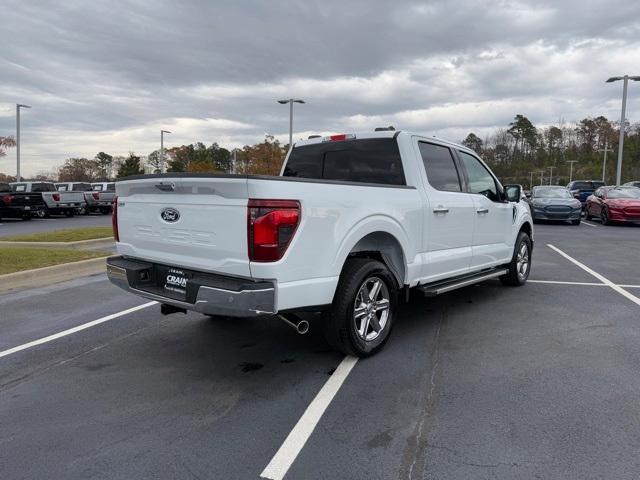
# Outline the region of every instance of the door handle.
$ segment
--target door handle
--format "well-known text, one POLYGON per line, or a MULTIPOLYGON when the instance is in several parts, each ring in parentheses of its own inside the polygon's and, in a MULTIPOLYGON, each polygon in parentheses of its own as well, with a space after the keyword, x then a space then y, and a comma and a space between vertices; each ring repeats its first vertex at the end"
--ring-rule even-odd
POLYGON ((477 214, 485 214, 489 213, 489 209, 487 208, 481 208, 476 210, 477 214))
POLYGON ((441 206, 439 206, 433 209, 433 213, 439 214, 440 213, 445 214, 449 212, 449 209, 445 207, 441 206))

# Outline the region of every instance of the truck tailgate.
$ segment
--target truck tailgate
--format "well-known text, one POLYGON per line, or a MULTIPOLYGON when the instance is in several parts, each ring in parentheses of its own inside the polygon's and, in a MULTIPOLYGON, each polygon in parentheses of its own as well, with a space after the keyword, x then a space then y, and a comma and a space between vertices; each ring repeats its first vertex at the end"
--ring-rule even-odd
POLYGON ((121 254, 169 265, 176 265, 184 268, 250 277, 250 272, 247 245, 247 179, 242 177, 182 178, 162 177, 117 182, 119 239, 118 250, 121 254))

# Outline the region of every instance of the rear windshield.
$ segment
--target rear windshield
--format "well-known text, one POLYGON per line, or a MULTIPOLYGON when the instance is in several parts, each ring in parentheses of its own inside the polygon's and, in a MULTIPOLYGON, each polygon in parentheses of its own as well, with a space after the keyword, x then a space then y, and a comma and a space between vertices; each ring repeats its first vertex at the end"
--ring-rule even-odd
POLYGON ((374 139, 350 140, 338 142, 326 142, 298 147, 293 149, 287 162, 283 176, 292 177, 397 185, 405 185, 405 178, 397 142, 392 138, 378 138, 374 139))
POLYGON ((102 191, 103 189, 103 185, 101 184, 93 184, 92 186, 92 190, 95 191, 102 191))
POLYGON ((107 183, 106 190, 108 192, 115 192, 116 190, 115 183, 109 183, 108 185, 107 183))
POLYGON ((72 191, 80 191, 82 192, 87 191, 91 191, 92 189, 91 184, 87 183, 77 183, 72 185, 72 191))
POLYGON ((57 191, 54 185, 55 184, 47 183, 33 183, 31 187, 31 191, 34 192, 44 192, 57 191))

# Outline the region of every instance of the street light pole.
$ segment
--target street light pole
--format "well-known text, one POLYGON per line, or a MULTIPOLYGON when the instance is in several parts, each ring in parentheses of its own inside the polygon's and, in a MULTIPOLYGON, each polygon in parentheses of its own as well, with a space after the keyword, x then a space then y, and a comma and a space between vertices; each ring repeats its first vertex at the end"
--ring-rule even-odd
POLYGON ((606 80, 606 83, 611 83, 619 80, 623 80, 623 88, 622 105, 620 127, 620 132, 618 150, 618 159, 616 173, 616 186, 620 186, 621 182, 622 161, 625 130, 624 126, 625 122, 626 106, 628 80, 630 79, 634 81, 640 81, 640 76, 633 76, 625 75, 621 77, 612 77, 606 80))
POLYGON ((572 180, 573 164, 579 162, 576 160, 571 160, 566 162, 570 164, 570 178, 569 182, 573 181, 572 180))
POLYGON ((292 141, 293 119, 293 104, 298 103, 302 104, 307 103, 303 100, 290 98, 291 99, 278 100, 278 103, 283 104, 290 104, 289 133, 289 151, 292 147, 292 141))
POLYGON ((21 143, 20 136, 20 108, 26 108, 28 109, 32 107, 27 105, 21 104, 16 104, 16 181, 21 181, 20 162, 20 147, 21 149, 20 141, 21 143))
POLYGON ((532 189, 533 175, 534 172, 530 172, 530 190, 532 189))
POLYGON ((602 182, 606 184, 606 172, 607 154, 609 150, 608 147, 608 141, 609 140, 605 139, 605 146, 603 150, 597 150, 600 152, 604 152, 603 164, 602 171, 602 182))
POLYGON ((542 171, 537 172, 540 173, 540 185, 543 185, 543 178, 544 170, 542 171))
POLYGON ((164 133, 173 133, 170 131, 161 129, 161 139, 160 160, 160 173, 164 173, 165 169, 165 165, 164 144, 164 133))
POLYGON ((553 169, 557 167, 551 166, 549 167, 548 167, 550 171, 549 184, 550 186, 552 183, 552 179, 553 169))

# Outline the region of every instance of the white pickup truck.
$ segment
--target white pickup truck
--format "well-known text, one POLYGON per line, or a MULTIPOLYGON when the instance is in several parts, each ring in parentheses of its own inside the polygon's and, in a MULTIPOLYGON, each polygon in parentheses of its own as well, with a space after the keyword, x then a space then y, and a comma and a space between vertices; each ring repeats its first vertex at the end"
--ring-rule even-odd
POLYGON ((52 214, 71 217, 80 212, 84 207, 86 203, 83 193, 78 191, 58 191, 54 183, 50 182, 39 181, 35 182, 15 182, 10 184, 14 192, 34 193, 41 194, 45 207, 37 212, 38 216, 47 217, 52 214))
POLYGON ((463 146, 406 132, 379 131, 362 134, 346 134, 315 138, 296 143, 287 157, 280 176, 192 174, 166 174, 129 177, 117 183, 113 223, 119 256, 107 259, 107 274, 113 283, 140 296, 159 301, 165 314, 191 310, 210 315, 245 317, 276 313, 303 333, 309 326, 298 314, 302 312, 322 312, 321 326, 330 345, 343 352, 365 357, 379 350, 388 338, 397 314, 398 297, 406 298, 410 288, 431 296, 497 277, 506 285, 524 285, 529 275, 534 232, 528 206, 521 199, 520 185, 504 187, 476 154, 463 146))

